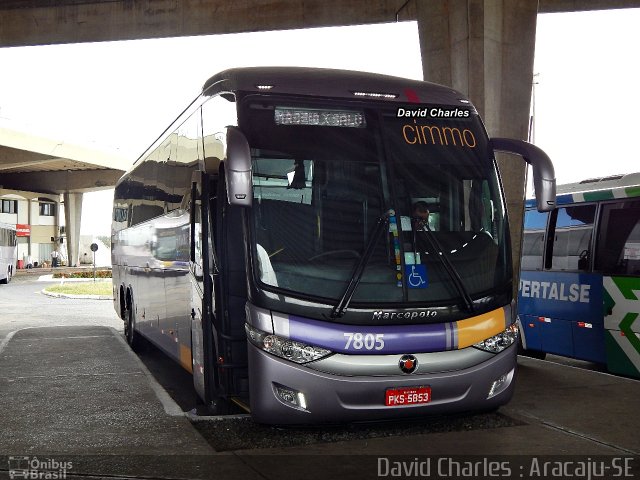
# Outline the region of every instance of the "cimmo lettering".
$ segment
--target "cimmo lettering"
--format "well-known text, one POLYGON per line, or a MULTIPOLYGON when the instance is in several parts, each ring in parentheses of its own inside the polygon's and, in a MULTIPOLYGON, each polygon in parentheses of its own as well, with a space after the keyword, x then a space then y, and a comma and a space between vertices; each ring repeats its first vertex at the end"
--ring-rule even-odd
POLYGON ((443 127, 432 125, 418 125, 415 119, 412 124, 407 124, 403 125, 402 130, 403 137, 406 143, 412 145, 430 145, 460 147, 475 148, 477 144, 476 138, 471 130, 454 127, 443 127))

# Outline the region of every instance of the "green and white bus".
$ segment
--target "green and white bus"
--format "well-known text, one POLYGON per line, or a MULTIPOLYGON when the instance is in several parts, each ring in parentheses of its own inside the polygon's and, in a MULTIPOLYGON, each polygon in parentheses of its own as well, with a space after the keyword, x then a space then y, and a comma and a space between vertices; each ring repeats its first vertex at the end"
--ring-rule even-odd
POLYGON ((519 285, 519 324, 524 352, 540 358, 549 353, 605 364, 610 372, 640 378, 640 238, 640 173, 585 180, 574 184, 558 186, 557 209, 551 212, 537 212, 533 199, 528 201, 526 209, 521 278, 519 285))

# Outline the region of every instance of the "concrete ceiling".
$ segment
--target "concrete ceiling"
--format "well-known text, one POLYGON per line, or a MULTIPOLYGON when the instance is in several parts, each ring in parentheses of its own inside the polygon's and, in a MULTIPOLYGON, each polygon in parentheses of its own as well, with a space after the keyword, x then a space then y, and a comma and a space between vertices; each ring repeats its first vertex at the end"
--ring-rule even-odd
MULTIPOLYGON (((416 19, 416 0, 1 0, 0 5, 0 46, 15 46, 121 40, 276 30, 390 22, 416 19)), ((640 7, 640 0, 539 0, 540 13, 620 8, 640 7)))
POLYGON ((90 191, 112 186, 128 167, 130 162, 122 158, 86 148, 28 134, 0 127, 0 188, 50 193, 79 192, 90 191))
MULTIPOLYGON (((0 47, 139 39, 349 25, 416 20, 416 0, 0 0, 0 47)), ((87 149, 0 128, 0 188, 17 189, 54 193, 69 191, 82 192, 112 186, 129 164, 124 160, 87 149)), ((539 0, 540 13, 620 8, 640 7, 640 0, 539 0)))

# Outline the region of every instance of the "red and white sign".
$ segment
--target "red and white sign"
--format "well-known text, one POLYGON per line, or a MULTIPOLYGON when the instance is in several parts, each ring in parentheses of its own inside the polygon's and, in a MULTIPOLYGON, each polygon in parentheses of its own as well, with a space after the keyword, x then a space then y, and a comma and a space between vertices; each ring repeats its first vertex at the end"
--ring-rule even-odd
POLYGON ((386 390, 385 401, 385 406, 394 406, 409 405, 425 403, 429 403, 431 400, 431 388, 427 386, 426 387, 404 388, 391 388, 386 390))
POLYGON ((29 237, 30 235, 31 230, 30 229, 30 225, 20 224, 16 224, 16 236, 19 237, 29 237))

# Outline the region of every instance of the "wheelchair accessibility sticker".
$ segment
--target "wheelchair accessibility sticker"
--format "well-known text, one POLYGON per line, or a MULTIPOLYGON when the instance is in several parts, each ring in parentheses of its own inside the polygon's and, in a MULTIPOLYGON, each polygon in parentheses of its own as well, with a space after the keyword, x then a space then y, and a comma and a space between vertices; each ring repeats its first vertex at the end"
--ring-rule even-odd
POLYGON ((407 283, 407 287, 412 289, 427 288, 428 282, 426 267, 425 265, 417 264, 413 265, 405 265, 405 278, 407 283))

